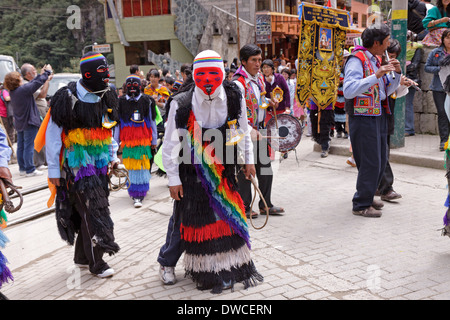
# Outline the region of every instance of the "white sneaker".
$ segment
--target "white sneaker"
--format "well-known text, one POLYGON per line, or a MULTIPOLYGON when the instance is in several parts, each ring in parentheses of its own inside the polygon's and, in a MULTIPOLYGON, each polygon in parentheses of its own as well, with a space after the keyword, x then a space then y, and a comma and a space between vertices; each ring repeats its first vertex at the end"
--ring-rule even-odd
POLYGON ((176 269, 173 267, 171 267, 161 266, 159 271, 160 277, 162 281, 165 285, 172 285, 176 283, 176 279, 174 270, 176 269))
POLYGON ((26 175, 26 171, 19 171, 19 175, 21 176, 25 176, 26 175))
POLYGON ((134 206, 135 208, 139 208, 142 207, 142 200, 138 199, 134 199, 134 206))
POLYGON ((107 278, 113 276, 114 272, 115 271, 111 268, 109 268, 105 270, 100 274, 94 274, 98 277, 103 278, 107 278))
POLYGON ((39 176, 43 175, 43 172, 36 169, 34 169, 36 170, 30 173, 26 173, 26 175, 24 176, 28 177, 39 176))
POLYGON ((37 170, 41 170, 40 171, 48 169, 48 166, 44 165, 39 165, 41 166, 37 167, 37 170))

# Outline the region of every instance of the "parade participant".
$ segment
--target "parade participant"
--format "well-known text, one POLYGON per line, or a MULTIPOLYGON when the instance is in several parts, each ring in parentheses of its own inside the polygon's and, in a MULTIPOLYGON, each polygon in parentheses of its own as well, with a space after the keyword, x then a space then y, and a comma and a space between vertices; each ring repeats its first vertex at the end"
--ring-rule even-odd
POLYGON ((235 174, 238 169, 237 154, 239 148, 244 154, 245 163, 243 169, 248 179, 255 174, 252 153, 250 130, 247 121, 245 104, 238 89, 232 82, 224 81, 225 73, 222 58, 215 51, 207 50, 196 55, 193 65, 193 78, 196 84, 193 89, 174 96, 170 107, 163 147, 163 159, 168 178, 171 197, 175 199, 174 213, 181 216, 181 236, 185 250, 184 261, 186 275, 191 277, 200 290, 211 289, 211 293, 220 293, 223 289, 232 288, 235 283, 242 282, 246 288, 263 279, 257 271, 250 256, 249 232, 243 203, 237 191, 237 183, 235 174), (242 142, 235 146, 226 147, 226 137, 232 123, 239 127, 243 135, 242 142))
POLYGON ((358 173, 356 185, 356 191, 353 198, 353 214, 368 217, 381 217, 382 201, 374 200, 374 196, 384 172, 387 160, 387 114, 391 114, 387 98, 397 89, 401 76, 400 62, 396 59, 390 60, 389 64, 381 66, 378 57, 384 54, 389 45, 390 33, 389 27, 384 24, 375 24, 365 29, 361 36, 363 46, 356 46, 346 62, 344 70, 344 86, 343 90, 346 101, 346 109, 349 119, 349 129, 354 158, 358 169, 358 173))
POLYGON ((130 183, 128 187, 128 194, 134 201, 134 206, 137 208, 142 207, 142 202, 149 189, 149 181, 151 177, 150 170, 150 161, 153 157, 152 150, 156 148, 157 142, 157 130, 155 121, 156 115, 156 107, 155 102, 152 97, 141 93, 141 81, 139 76, 131 75, 126 78, 126 94, 119 98, 119 108, 120 128, 114 131, 114 137, 117 142, 122 148, 122 155, 123 163, 128 171, 130 183))
MULTIPOLYGON (((247 110, 248 121, 252 129, 251 133, 253 144, 256 172, 259 188, 269 208, 269 215, 279 215, 283 213, 285 209, 273 205, 271 201, 271 195, 273 179, 273 174, 268 147, 267 139, 262 138, 260 130, 264 128, 266 116, 266 109, 261 108, 263 105, 266 93, 264 81, 260 71, 262 59, 261 55, 262 51, 257 45, 247 44, 241 48, 240 53, 241 65, 236 72, 233 78, 245 99, 247 110)), ((247 216, 251 214, 254 218, 258 213, 252 212, 250 207, 252 200, 251 182, 240 173, 238 177, 239 185, 239 192, 244 202, 247 216)), ((264 202, 261 198, 259 204, 259 209, 262 214, 266 213, 264 202)), ((274 108, 275 104, 271 99, 267 99, 270 105, 274 108)))
MULTIPOLYGON (((100 53, 88 52, 80 59, 81 80, 70 83, 56 92, 52 99, 50 110, 45 119, 48 123, 46 126, 45 139, 50 187, 55 186, 57 191, 55 207, 58 229, 62 238, 71 245, 75 244, 74 263, 81 267, 88 267, 91 273, 102 278, 112 276, 114 272, 103 259, 104 252, 113 255, 119 251, 119 246, 115 241, 113 223, 110 214, 108 198, 109 194, 108 177, 109 166, 116 167, 119 162, 117 158, 117 144, 112 137, 112 128, 117 120, 117 95, 109 88, 109 68, 105 57, 100 53)), ((35 147, 39 149, 40 141, 35 141, 35 147)))
MULTIPOLYGON (((379 185, 377 192, 383 201, 393 201, 402 198, 401 194, 397 193, 393 188, 394 178, 393 172, 391 167, 389 159, 391 144, 391 137, 394 133, 395 120, 394 117, 395 107, 397 98, 407 95, 409 87, 413 84, 418 85, 416 83, 402 75, 400 85, 394 93, 389 96, 389 105, 391 113, 387 115, 388 121, 388 131, 387 135, 388 153, 385 170, 379 185)), ((390 39, 390 44, 386 52, 389 56, 389 60, 393 59, 397 59, 401 52, 401 46, 398 40, 394 39, 390 39)), ((385 64, 388 62, 384 61, 382 62, 385 64)))
MULTIPOLYGON (((174 209, 172 215, 169 220, 167 233, 166 237, 166 241, 160 250, 157 260, 161 266, 159 271, 162 282, 166 285, 171 285, 176 283, 175 267, 179 259, 183 252, 180 233, 181 221, 180 213, 176 209, 175 211, 176 205, 174 205, 174 209)), ((189 67, 189 72, 185 80, 174 95, 170 96, 166 104, 166 114, 170 115, 170 110, 171 102, 175 96, 184 92, 191 91, 196 87, 189 67)), ((161 148, 155 156, 155 162, 158 166, 157 175, 167 177, 164 167, 162 157, 162 152, 165 148, 161 148)))
MULTIPOLYGON (((12 152, 8 144, 6 135, 1 127, 0 129, 0 178, 10 181, 12 184, 12 176, 10 171, 8 167, 8 163, 12 152)), ((7 265, 8 262, 6 258, 0 250, 0 290, 3 284, 7 283, 14 280, 11 272, 7 265)), ((6 228, 7 222, 7 218, 3 208, 0 213, 0 249, 5 248, 6 244, 10 241, 2 231, 2 229, 6 228)), ((7 297, 0 292, 0 300, 7 300, 7 297)))

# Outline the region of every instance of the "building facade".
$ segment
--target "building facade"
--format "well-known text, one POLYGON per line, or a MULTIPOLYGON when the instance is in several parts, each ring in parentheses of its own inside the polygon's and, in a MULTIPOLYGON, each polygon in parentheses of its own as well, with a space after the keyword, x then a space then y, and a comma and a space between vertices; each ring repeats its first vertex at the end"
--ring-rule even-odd
MULTIPOLYGON (((300 1, 294 0, 157 0, 98 0, 104 4, 106 41, 111 45, 114 56, 116 85, 120 86, 129 72, 129 67, 133 64, 138 64, 145 75, 151 68, 167 66, 173 74, 183 63, 191 63, 197 53, 206 49, 212 49, 221 54, 224 59, 230 61, 239 56, 239 48, 247 43, 258 43, 263 51, 263 58, 274 58, 280 54, 292 63, 298 54, 298 34, 299 30, 298 7, 300 1), (258 35, 262 19, 269 32, 266 37, 258 35)), ((349 11, 356 28, 366 28, 370 0, 332 0, 337 8, 349 11)), ((325 0, 308 0, 307 2, 325 6, 325 0)))

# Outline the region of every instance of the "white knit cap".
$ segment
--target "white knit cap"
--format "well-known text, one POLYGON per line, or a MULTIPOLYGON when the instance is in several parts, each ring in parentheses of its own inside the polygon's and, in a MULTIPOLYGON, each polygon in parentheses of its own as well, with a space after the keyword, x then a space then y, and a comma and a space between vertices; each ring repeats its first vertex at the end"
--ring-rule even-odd
MULTIPOLYGON (((226 75, 225 73, 223 61, 220 55, 216 52, 212 50, 206 50, 201 52, 194 58, 193 67, 193 77, 195 82, 195 70, 198 68, 209 67, 216 67, 222 69, 223 79, 224 80, 226 75)), ((211 99, 216 97, 220 94, 221 89, 215 91, 212 95, 205 95, 203 91, 196 86, 196 92, 201 95, 203 99, 211 99)))
POLYGON ((194 70, 195 72, 196 68, 206 67, 216 67, 221 69, 223 73, 225 80, 225 73, 223 61, 222 57, 216 52, 212 50, 206 50, 201 52, 194 58, 193 67, 193 72, 194 70))

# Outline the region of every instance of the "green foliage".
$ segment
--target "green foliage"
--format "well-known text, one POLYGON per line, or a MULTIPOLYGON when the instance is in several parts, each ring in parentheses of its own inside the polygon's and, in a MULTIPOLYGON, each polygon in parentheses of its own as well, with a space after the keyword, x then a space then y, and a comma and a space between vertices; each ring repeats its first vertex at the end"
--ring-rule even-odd
MULTIPOLYGON (((74 67, 74 61, 79 61, 82 50, 85 46, 93 42, 104 43, 104 31, 100 38, 93 39, 92 33, 95 31, 90 30, 91 21, 88 21, 90 8, 94 7, 102 9, 102 5, 99 1, 85 0, 0 0, 0 54, 10 55, 16 58, 18 55, 18 65, 28 62, 39 68, 46 64, 51 64, 56 73, 65 70, 78 71, 78 66, 74 67), (81 9, 81 29, 70 30, 67 25, 67 21, 72 12, 67 13, 67 8, 72 5, 78 5, 81 9)), ((103 28, 103 24, 96 23, 103 28)))

